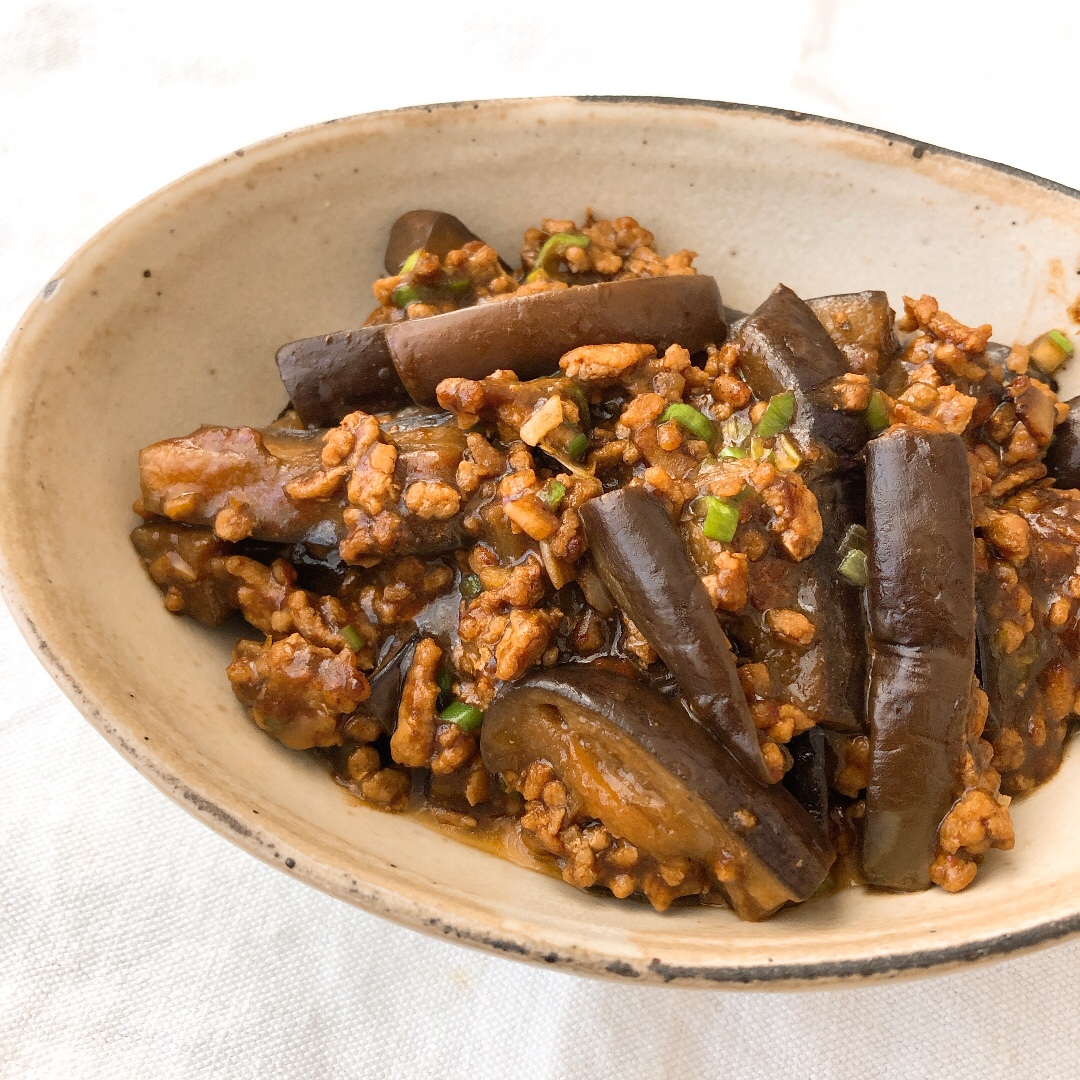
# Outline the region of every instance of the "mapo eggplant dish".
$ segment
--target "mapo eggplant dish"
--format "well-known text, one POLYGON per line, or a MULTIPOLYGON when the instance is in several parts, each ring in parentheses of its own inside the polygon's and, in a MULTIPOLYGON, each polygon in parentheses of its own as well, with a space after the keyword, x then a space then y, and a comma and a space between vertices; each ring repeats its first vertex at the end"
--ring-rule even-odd
POLYGON ((317 753, 352 796, 388 811, 406 811, 504 857, 619 898, 644 897, 661 911, 680 898, 727 906, 751 920, 855 882, 895 890, 964 889, 989 851, 1014 846, 1009 804, 1056 772, 1080 699, 1080 411, 1057 399, 1054 372, 1073 352, 1068 337, 1053 329, 1028 345, 992 343, 990 325, 964 326, 928 296, 905 298, 899 321, 881 291, 803 299, 781 284, 747 316, 724 308, 716 280, 694 271, 694 251, 660 255, 652 234, 631 218, 545 221, 525 233, 516 270, 451 214, 415 210, 393 223, 373 313, 358 327, 285 344, 276 356, 290 406, 266 428, 208 427, 143 449, 133 544, 171 611, 212 626, 238 615, 247 623, 226 674, 255 725, 288 748, 317 753))

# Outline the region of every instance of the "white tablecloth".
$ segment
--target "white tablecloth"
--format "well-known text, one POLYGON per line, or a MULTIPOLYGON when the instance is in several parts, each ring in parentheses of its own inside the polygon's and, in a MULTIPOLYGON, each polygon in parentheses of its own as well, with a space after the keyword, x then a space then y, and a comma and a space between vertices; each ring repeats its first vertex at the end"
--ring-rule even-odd
MULTIPOLYGON (((0 617, 0 1077, 466 1077, 470 1080, 623 1075, 679 1077, 1067 1077, 1080 1075, 1080 943, 928 981, 832 992, 778 995, 661 990, 590 982, 425 939, 334 901, 257 862, 195 822, 142 779, 94 733, 42 672, 5 613, 0 617)), ((361 4, 5 0, 0 6, 0 332, 5 332, 73 247, 133 201, 204 160, 289 127, 361 111, 429 101, 563 92, 656 94, 751 101, 837 115, 1002 160, 1080 187, 1075 70, 1080 23, 1075 4, 1029 3, 999 21, 990 7, 916 0, 900 6, 829 0, 803 3, 649 7, 652 22, 636 21, 629 5, 549 3, 529 6, 469 2, 361 4)))

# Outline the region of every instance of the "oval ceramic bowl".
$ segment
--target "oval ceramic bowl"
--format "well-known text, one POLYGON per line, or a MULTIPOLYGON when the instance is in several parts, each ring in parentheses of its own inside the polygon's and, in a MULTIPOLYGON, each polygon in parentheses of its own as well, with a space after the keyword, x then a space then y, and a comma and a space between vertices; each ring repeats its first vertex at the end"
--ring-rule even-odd
POLYGON ((962 894, 883 895, 855 888, 752 926, 719 909, 686 908, 659 915, 646 906, 587 895, 430 831, 413 819, 379 813, 350 800, 314 759, 282 749, 247 720, 225 677, 229 640, 167 613, 127 542, 140 446, 199 425, 267 422, 285 404, 273 353, 286 340, 357 325, 371 304, 367 283, 378 275, 387 226, 401 212, 421 205, 450 209, 507 254, 515 251, 524 226, 546 216, 633 214, 655 231, 663 248, 693 247, 732 307, 753 308, 780 279, 804 296, 883 287, 898 307, 902 293, 930 292, 963 321, 992 321, 998 340, 1026 339, 1050 325, 1067 325, 1065 307, 1080 284, 1080 195, 1049 182, 890 135, 812 117, 724 104, 643 100, 549 99, 448 105, 361 116, 291 133, 215 162, 150 197, 103 230, 72 258, 29 309, 7 345, 0 377, 0 534, 6 599, 45 666, 96 728, 167 795, 252 854, 340 898, 418 929, 521 959, 648 984, 794 986, 912 973, 1032 947, 1080 930, 1080 757, 1068 759, 1059 777, 1015 809, 1016 849, 989 858, 975 886, 962 894))

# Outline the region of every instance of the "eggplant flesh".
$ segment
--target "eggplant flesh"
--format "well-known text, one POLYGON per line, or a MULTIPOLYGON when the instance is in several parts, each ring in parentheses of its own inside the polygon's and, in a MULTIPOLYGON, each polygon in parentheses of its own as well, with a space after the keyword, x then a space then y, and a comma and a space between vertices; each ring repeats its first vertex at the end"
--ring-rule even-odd
POLYGON ((895 331, 895 314, 884 292, 871 290, 857 293, 828 295, 807 300, 807 304, 844 356, 850 371, 865 375, 873 381, 890 366, 900 353, 900 344, 895 331))
POLYGON ((569 791, 571 811, 582 817, 601 821, 609 831, 656 858, 688 857, 710 869, 719 865, 726 868, 718 884, 741 919, 757 920, 767 917, 786 903, 808 899, 825 879, 835 854, 812 818, 781 785, 762 785, 750 778, 684 710, 641 683, 582 663, 553 668, 510 685, 487 710, 480 740, 484 764, 492 773, 523 772, 534 761, 548 761, 569 791))
POLYGON ((975 692, 975 583, 974 538, 967 450, 961 436, 896 426, 867 445, 867 516, 870 547, 867 597, 871 656, 868 697, 871 761, 862 856, 863 873, 869 884, 907 891, 928 887, 939 825, 959 794, 961 759, 975 692))
MULTIPOLYGON (((831 387, 851 366, 820 320, 828 312, 865 310, 860 320, 848 315, 851 326, 867 327, 871 343, 884 339, 883 320, 889 309, 883 293, 819 298, 819 314, 782 284, 741 325, 735 337, 742 376, 761 400, 789 390, 796 395, 796 412, 790 429, 803 449, 817 451, 817 461, 807 469, 807 484, 818 500, 824 534, 806 569, 801 568, 792 587, 800 599, 779 605, 799 607, 819 629, 810 647, 796 649, 775 640, 757 611, 748 611, 725 622, 746 658, 769 663, 781 671, 792 698, 814 721, 836 731, 855 732, 864 727, 865 647, 859 592, 838 575, 841 545, 851 526, 864 523, 864 480, 857 457, 870 433, 862 416, 838 411, 831 387)), ((847 330, 852 343, 865 340, 851 329, 847 330)))
MULTIPOLYGON (((242 505, 253 521, 250 539, 275 543, 309 543, 333 547, 348 534, 343 515, 348 503, 344 482, 327 498, 292 499, 285 492, 286 485, 318 475, 322 469, 320 456, 327 431, 204 427, 187 436, 161 441, 141 450, 139 457, 142 510, 188 524, 213 527, 218 514, 229 506, 242 505)), ((397 449, 396 481, 403 491, 414 481, 452 481, 465 449, 464 435, 446 414, 439 414, 437 425, 383 429, 383 434, 397 449)), ((393 554, 428 554, 451 550, 462 543, 460 513, 446 521, 424 520, 400 507, 405 527, 393 554)))
POLYGON ((616 280, 487 302, 435 316, 396 323, 387 328, 387 342, 402 383, 417 403, 435 404, 437 385, 447 377, 481 379, 500 369, 511 369, 523 380, 556 372, 562 354, 586 344, 648 343, 662 350, 675 343, 693 352, 724 341, 727 331, 717 281, 703 274, 616 280))
POLYGON ((1068 489, 1080 488, 1080 396, 1068 400, 1069 412, 1065 420, 1056 427, 1044 460, 1050 473, 1054 478, 1058 487, 1068 489))
POLYGON ((692 714, 721 741, 750 773, 767 784, 771 778, 762 755, 754 721, 738 677, 733 651, 674 525, 662 503, 643 488, 620 488, 584 503, 579 510, 595 568, 614 599, 669 668, 685 696, 692 714))

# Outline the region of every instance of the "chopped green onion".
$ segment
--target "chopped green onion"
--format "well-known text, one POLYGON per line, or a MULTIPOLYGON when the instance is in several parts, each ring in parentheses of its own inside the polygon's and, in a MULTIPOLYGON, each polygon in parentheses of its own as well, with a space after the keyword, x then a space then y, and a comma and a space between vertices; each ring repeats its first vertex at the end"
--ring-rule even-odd
POLYGON ((462 701, 454 701, 439 713, 439 718, 444 721, 451 722, 468 732, 477 730, 483 722, 483 712, 479 709, 462 701))
POLYGON ((1063 353, 1067 356, 1071 356, 1074 352, 1074 348, 1068 337, 1062 332, 1056 329, 1052 329, 1047 332, 1047 336, 1058 348, 1063 353))
POLYGON ((839 551, 844 554, 851 550, 858 550, 867 553, 869 545, 867 532, 864 526, 857 524, 853 524, 848 529, 840 545, 839 551))
POLYGON ((548 265, 554 260, 562 256, 568 248, 573 247, 586 248, 591 241, 586 235, 567 233, 557 233, 552 235, 545 241, 537 255, 533 270, 526 277, 526 283, 537 280, 542 274, 546 273, 548 265))
POLYGON ((352 625, 347 625, 340 630, 341 636, 349 647, 354 652, 359 652, 363 647, 364 643, 361 637, 352 625))
POLYGON ((472 573, 463 577, 459 586, 459 590, 464 597, 471 600, 484 591, 482 582, 478 575, 472 573))
POLYGON ((565 452, 572 461, 580 461, 584 456, 588 448, 589 444, 587 436, 583 433, 577 433, 566 445, 565 452))
POLYGON ((771 438, 783 432, 791 422, 795 412, 795 397, 793 392, 789 391, 772 397, 754 432, 757 437, 763 439, 771 438))
POLYGON ((781 472, 793 471, 801 465, 802 457, 795 442, 786 434, 782 434, 777 437, 773 453, 776 466, 781 472))
POLYGON ((1031 363, 1043 373, 1052 375, 1074 352, 1072 343, 1064 333, 1058 330, 1051 330, 1038 337, 1028 345, 1031 363))
POLYGON ((561 503, 566 493, 565 485, 559 481, 554 479, 549 481, 540 494, 541 499, 550 510, 556 510, 561 503))
POLYGON ((729 446, 742 444, 751 433, 752 425, 748 418, 742 415, 734 415, 724 422, 721 429, 724 442, 729 446))
POLYGON ((457 298, 469 291, 472 285, 471 279, 466 276, 449 278, 446 283, 446 287, 451 294, 457 298))
POLYGON ((704 499, 706 507, 706 514, 702 527, 703 534, 709 539, 727 543, 732 541, 738 526, 740 514, 739 508, 728 501, 715 496, 707 495, 704 499))
POLYGON ((838 566, 838 573, 852 584, 859 587, 866 587, 868 580, 868 573, 867 556, 865 552, 853 548, 845 554, 838 566))
POLYGON ((864 413, 865 420, 871 431, 875 434, 884 430, 889 426, 889 418, 884 398, 880 391, 875 390, 864 413))
POLYGON ((391 300, 394 305, 400 308, 405 308, 410 304, 418 301, 421 299, 419 291, 412 284, 402 283, 395 287, 391 295, 391 300))
POLYGON ((762 438, 755 436, 751 438, 749 455, 756 460, 762 460, 767 459, 770 453, 769 449, 765 444, 762 438))
POLYGON ((742 459, 748 457, 748 451, 742 447, 736 446, 725 446, 719 453, 718 457, 721 459, 742 459))
POLYGON ((453 686, 453 671, 449 668, 444 668, 437 677, 436 682, 442 694, 451 694, 453 686))
POLYGON ((666 407, 660 417, 660 422, 665 423, 673 420, 680 426, 699 439, 703 440, 711 447, 717 439, 717 428, 711 420, 698 410, 689 405, 682 403, 673 403, 666 407))
POLYGON ((587 397, 582 388, 575 383, 568 383, 564 388, 566 393, 574 402, 578 406, 579 414, 579 423, 583 426, 588 426, 590 422, 590 409, 587 397))
POLYGON ((399 275, 403 275, 412 271, 416 266, 423 249, 415 249, 406 259, 400 268, 399 275))

